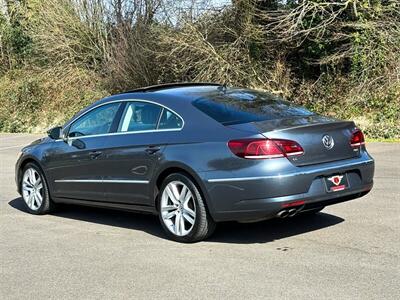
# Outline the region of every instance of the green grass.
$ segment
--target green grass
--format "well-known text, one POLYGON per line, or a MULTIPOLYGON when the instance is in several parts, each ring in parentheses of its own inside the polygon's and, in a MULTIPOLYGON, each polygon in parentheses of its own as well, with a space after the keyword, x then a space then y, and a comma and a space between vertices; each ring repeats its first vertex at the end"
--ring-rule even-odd
POLYGON ((396 138, 391 138, 387 139, 383 138, 366 138, 366 142, 378 142, 395 143, 400 143, 400 139, 396 138))

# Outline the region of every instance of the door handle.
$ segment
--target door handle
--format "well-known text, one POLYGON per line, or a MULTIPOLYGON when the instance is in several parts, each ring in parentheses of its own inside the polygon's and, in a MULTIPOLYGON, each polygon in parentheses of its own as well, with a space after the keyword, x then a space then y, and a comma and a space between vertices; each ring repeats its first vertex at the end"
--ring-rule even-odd
POLYGON ((92 151, 94 152, 89 152, 89 155, 91 159, 96 159, 103 153, 99 151, 92 151))
POLYGON ((146 152, 151 155, 152 154, 154 154, 160 150, 162 149, 156 146, 150 146, 144 150, 146 151, 146 152))

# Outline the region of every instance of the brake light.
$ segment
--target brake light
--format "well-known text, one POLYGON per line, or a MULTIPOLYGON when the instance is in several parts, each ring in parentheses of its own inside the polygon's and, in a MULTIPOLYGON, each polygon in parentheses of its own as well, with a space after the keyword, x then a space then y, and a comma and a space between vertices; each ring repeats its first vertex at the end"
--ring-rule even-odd
POLYGON ((295 141, 279 139, 242 139, 238 140, 232 140, 227 143, 231 151, 236 155, 242 158, 251 159, 260 159, 277 158, 290 156, 297 155, 302 155, 304 152, 303 148, 295 141))
POLYGON ((352 134, 351 138, 350 143, 352 147, 358 147, 362 145, 365 145, 365 141, 364 136, 361 130, 357 128, 352 133, 352 134))

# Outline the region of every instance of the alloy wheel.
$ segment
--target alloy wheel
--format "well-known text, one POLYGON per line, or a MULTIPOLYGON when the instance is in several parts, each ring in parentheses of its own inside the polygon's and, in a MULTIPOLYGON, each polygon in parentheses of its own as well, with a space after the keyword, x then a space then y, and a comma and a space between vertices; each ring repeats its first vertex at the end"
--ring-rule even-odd
POLYGON ((35 211, 39 209, 42 203, 43 199, 43 183, 41 178, 38 172, 33 168, 27 168, 23 176, 22 185, 22 195, 24 200, 30 209, 35 211))
POLYGON ((185 236, 189 234, 193 228, 196 218, 196 209, 195 200, 191 191, 182 181, 172 181, 166 185, 162 193, 160 206, 162 219, 167 228, 176 236, 185 236))

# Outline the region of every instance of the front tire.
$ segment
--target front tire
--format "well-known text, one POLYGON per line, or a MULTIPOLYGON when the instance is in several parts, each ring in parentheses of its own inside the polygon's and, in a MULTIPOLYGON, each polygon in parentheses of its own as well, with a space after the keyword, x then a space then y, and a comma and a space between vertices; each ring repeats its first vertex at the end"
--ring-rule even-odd
POLYGON ((27 208, 30 213, 38 215, 49 213, 53 209, 55 205, 51 200, 49 194, 47 183, 44 175, 40 168, 36 164, 32 163, 28 163, 23 169, 22 173, 21 186, 20 188, 22 197, 27 208))
POLYGON ((202 196, 199 190, 192 180, 183 174, 178 173, 174 173, 165 178, 162 184, 159 195, 159 216, 162 226, 170 239, 177 241, 189 243, 199 241, 204 239, 211 235, 215 229, 216 225, 209 214, 206 207, 202 196))

